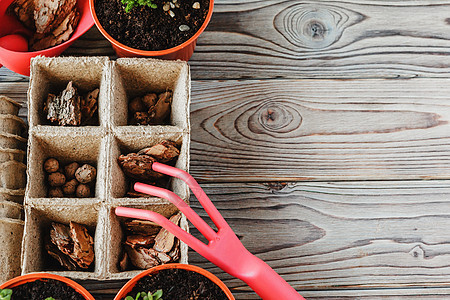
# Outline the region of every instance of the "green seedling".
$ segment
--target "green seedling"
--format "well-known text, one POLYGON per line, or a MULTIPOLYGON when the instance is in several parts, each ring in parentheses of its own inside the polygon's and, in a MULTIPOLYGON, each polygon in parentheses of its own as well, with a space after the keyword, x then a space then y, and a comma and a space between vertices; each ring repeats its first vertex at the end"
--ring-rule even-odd
POLYGON ((52 297, 48 297, 44 299, 47 300, 57 300, 52 297))
POLYGON ((12 292, 12 290, 10 289, 0 289, 0 300, 11 300, 12 292))
POLYGON ((136 298, 129 296, 126 297, 125 300, 141 300, 139 299, 146 300, 163 300, 162 297, 163 292, 160 288, 159 290, 152 294, 151 292, 145 293, 147 292, 139 292, 136 296, 136 298))
POLYGON ((125 10, 127 13, 129 12, 135 7, 139 5, 140 6, 147 6, 152 8, 155 9, 157 8, 157 5, 152 2, 152 0, 121 0, 122 4, 126 5, 125 10))

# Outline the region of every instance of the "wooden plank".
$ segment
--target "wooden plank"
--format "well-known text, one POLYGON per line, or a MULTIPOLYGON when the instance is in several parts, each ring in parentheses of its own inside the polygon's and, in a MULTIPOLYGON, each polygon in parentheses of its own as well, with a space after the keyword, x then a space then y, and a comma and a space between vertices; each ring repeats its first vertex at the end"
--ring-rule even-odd
POLYGON ((445 12, 450 9, 449 0, 423 1, 410 0, 400 1, 366 1, 360 0, 338 1, 319 1, 261 0, 255 1, 237 0, 217 0, 212 20, 206 32, 201 36, 195 53, 191 61, 194 79, 297 78, 414 77, 418 76, 437 77, 447 77, 450 70, 450 33, 448 29, 450 20, 445 12))
MULTIPOLYGON (((335 300, 342 299, 362 299, 366 300, 389 299, 448 299, 450 294, 450 290, 446 288, 423 288, 419 289, 369 289, 347 290, 324 290, 300 291, 301 295, 309 300, 314 299, 322 299, 327 300, 331 299, 335 300)), ((241 292, 233 294, 237 299, 252 299, 256 300, 261 298, 254 293, 248 292, 241 292)))
POLYGON ((101 34, 95 26, 94 26, 70 46, 63 54, 65 56, 108 56, 112 58, 115 58, 115 53, 109 41, 101 35, 101 34))
POLYGON ((3 85, 16 82, 25 82, 27 85, 28 83, 29 77, 21 75, 10 70, 5 67, 1 67, 0 70, 0 83, 3 85))
POLYGON ((283 180, 300 181, 414 179, 450 179, 450 79, 375 80, 296 80, 226 81, 195 81, 192 85, 191 123, 192 131, 191 156, 191 172, 197 179, 215 182, 283 180))
MULTIPOLYGON (((311 180, 422 179, 450 179, 450 124, 450 81, 446 79, 412 79, 408 80, 274 80, 252 81, 194 81, 192 85, 192 119, 191 172, 197 179, 205 181, 311 180)), ((26 102, 27 82, 9 83, 4 81, 0 86, 0 94, 5 94, 20 102, 26 102)), ((22 117, 26 117, 26 107, 19 112, 22 117)))
MULTIPOLYGON (((450 227, 450 181, 407 181, 397 182, 291 183, 287 184, 253 183, 201 184, 205 191, 230 225, 247 249, 265 261, 298 290, 310 290, 424 287, 450 287, 450 239, 446 228, 450 227)), ((194 253, 190 253, 189 262, 205 268, 219 276, 234 291, 249 291, 248 287, 239 280, 233 278, 194 253)), ((206 216, 193 196, 191 206, 202 216, 206 216)), ((198 232, 191 228, 194 235, 199 236, 198 232)))

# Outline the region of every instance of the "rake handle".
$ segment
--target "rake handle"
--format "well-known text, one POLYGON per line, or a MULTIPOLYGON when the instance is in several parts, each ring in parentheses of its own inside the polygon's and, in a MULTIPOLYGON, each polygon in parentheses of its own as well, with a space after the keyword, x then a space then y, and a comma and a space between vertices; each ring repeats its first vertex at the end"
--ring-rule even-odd
POLYGON ((244 274, 239 274, 239 278, 245 282, 264 300, 277 300, 281 299, 298 300, 306 300, 265 262, 253 255, 251 255, 252 258, 246 263, 249 263, 247 270, 249 271, 244 274))

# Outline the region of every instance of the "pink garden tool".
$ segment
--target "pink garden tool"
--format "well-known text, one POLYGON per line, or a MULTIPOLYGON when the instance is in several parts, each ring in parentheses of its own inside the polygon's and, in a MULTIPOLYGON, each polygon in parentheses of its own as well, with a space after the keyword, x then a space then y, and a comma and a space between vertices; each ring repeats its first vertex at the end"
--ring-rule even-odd
POLYGON ((192 236, 161 215, 151 211, 131 208, 117 207, 114 213, 118 216, 149 220, 162 226, 201 255, 229 274, 244 281, 263 299, 283 299, 290 300, 305 299, 268 265, 260 259, 253 255, 245 248, 211 201, 191 175, 184 171, 159 163, 153 163, 152 170, 178 178, 186 182, 218 229, 217 233, 178 196, 174 193, 165 189, 140 183, 136 183, 134 187, 136 191, 166 199, 175 205, 205 237, 209 241, 208 246, 192 236))

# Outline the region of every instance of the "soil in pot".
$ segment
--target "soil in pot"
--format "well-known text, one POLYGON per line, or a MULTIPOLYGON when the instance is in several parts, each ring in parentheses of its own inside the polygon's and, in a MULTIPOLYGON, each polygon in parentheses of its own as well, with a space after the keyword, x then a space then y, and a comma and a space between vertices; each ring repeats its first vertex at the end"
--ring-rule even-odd
POLYGON ((84 300, 85 298, 71 287, 63 282, 57 280, 49 279, 43 280, 38 280, 26 283, 10 289, 13 291, 12 295, 11 300, 20 300, 41 299, 45 299, 51 297, 57 300, 84 300))
POLYGON ((142 50, 153 51, 168 49, 181 44, 193 36, 200 28, 204 22, 208 13, 209 7, 209 0, 153 0, 152 3, 156 5, 156 8, 138 5, 133 8, 127 13, 125 10, 126 5, 122 4, 121 0, 95 0, 95 11, 100 23, 109 35, 119 42, 129 47, 142 50))
POLYGON ((186 300, 193 299, 216 300, 224 300, 228 299, 224 292, 214 283, 209 279, 198 273, 181 269, 164 269, 153 275, 146 276, 139 280, 132 290, 127 296, 132 296, 134 300, 136 296, 139 292, 149 292, 154 293, 160 289, 163 291, 162 295, 162 299, 173 299, 186 300))

